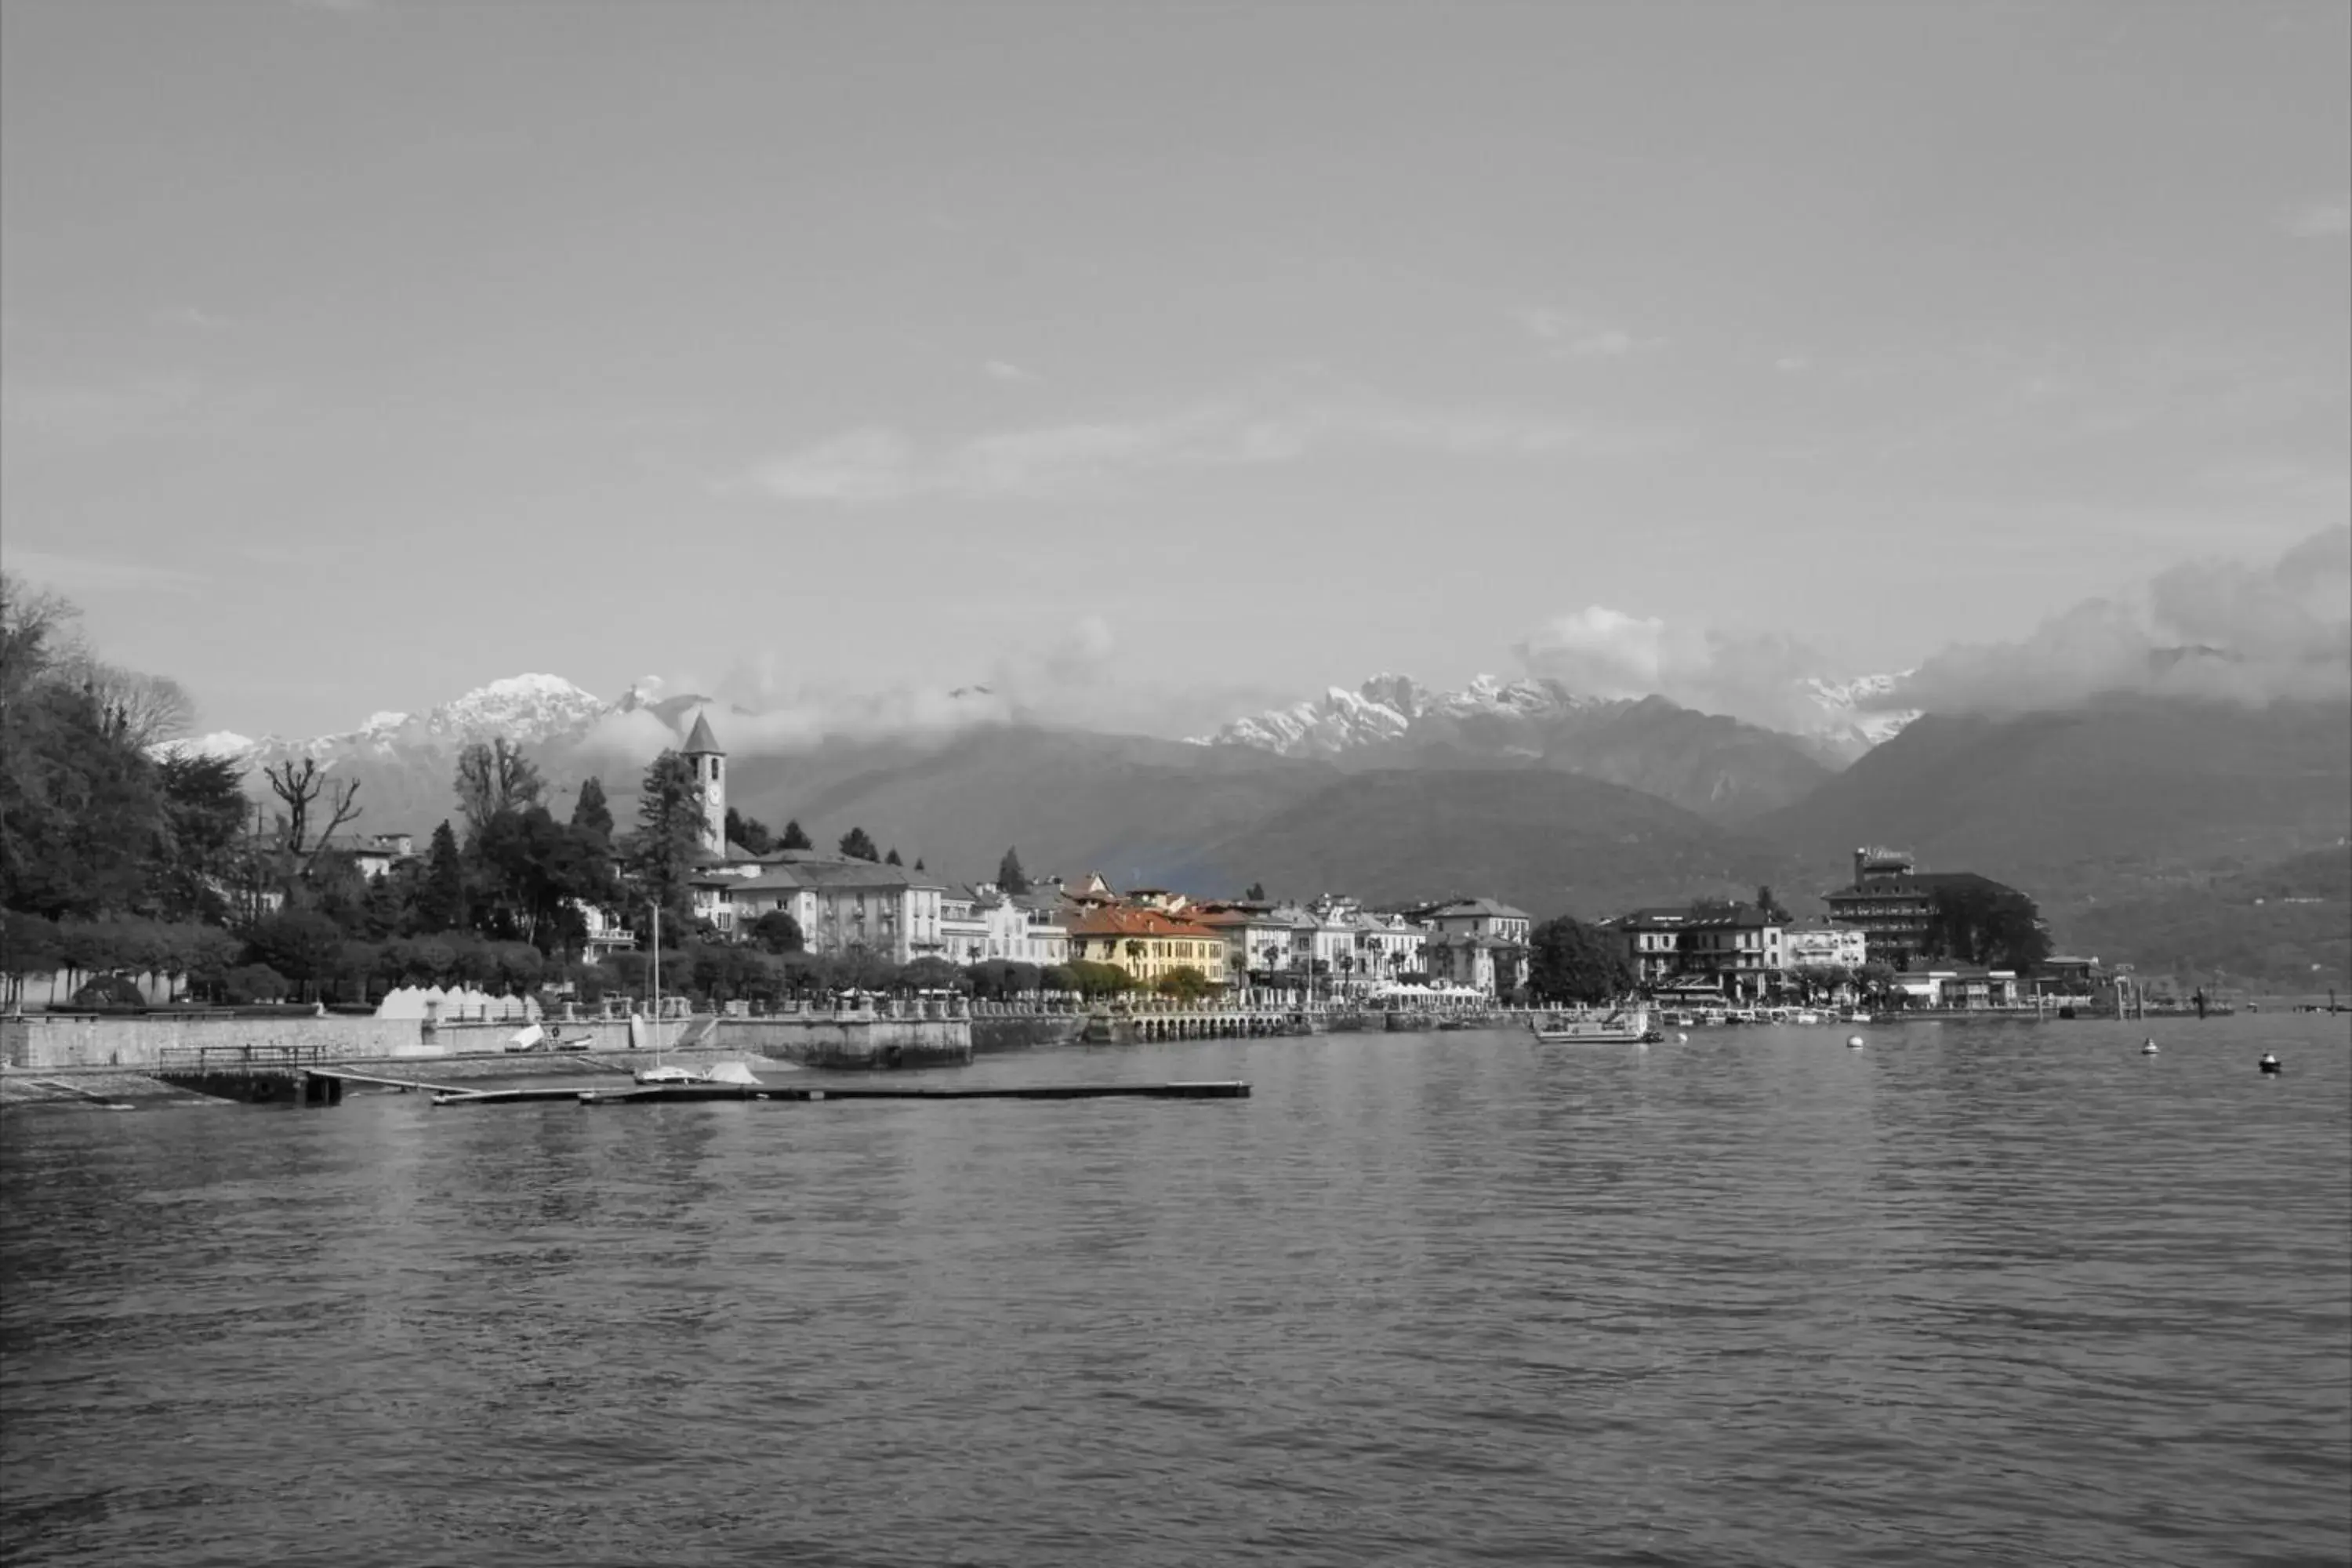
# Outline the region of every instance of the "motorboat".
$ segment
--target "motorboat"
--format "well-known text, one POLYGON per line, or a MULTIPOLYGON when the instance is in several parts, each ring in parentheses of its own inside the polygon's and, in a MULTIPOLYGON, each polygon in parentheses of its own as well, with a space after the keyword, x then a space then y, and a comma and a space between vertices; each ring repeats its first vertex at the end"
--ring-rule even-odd
POLYGON ((1557 1016, 1549 1020, 1531 1020, 1530 1027, 1539 1044, 1591 1043, 1606 1044, 1655 1042, 1664 1040, 1664 1032, 1652 1027, 1646 1009, 1612 1012, 1600 1017, 1570 1018, 1557 1016))
POLYGON ((1866 1024, 1873 1021, 1872 1015, 1866 1010, 1857 1008, 1847 1011, 1843 1016, 1842 1021, 1848 1024, 1866 1024))
POLYGON ((706 1068, 697 1069, 675 1064, 666 1064, 636 1072, 633 1077, 639 1085, 656 1087, 668 1085, 726 1084, 758 1086, 762 1082, 751 1073, 747 1064, 740 1060, 713 1064, 706 1068))

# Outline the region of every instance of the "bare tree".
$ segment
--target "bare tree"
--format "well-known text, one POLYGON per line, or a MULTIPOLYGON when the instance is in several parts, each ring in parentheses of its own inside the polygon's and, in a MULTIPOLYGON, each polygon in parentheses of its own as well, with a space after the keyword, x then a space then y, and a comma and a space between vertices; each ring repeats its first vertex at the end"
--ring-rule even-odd
POLYGON ((190 728, 194 710, 193 700, 178 682, 167 677, 139 672, 83 656, 73 658, 67 669, 68 678, 89 694, 116 731, 140 749, 183 737, 190 728))
POLYGON ((49 591, 34 589, 14 574, 0 573, 0 703, 17 698, 33 683, 54 673, 63 663, 82 656, 79 628, 79 609, 69 601, 49 591))
POLYGON ((335 780, 322 775, 315 757, 266 764, 263 771, 273 792, 285 805, 283 849, 290 877, 307 878, 320 853, 326 848, 337 828, 358 816, 359 779, 335 780), (313 817, 322 813, 327 820, 314 840, 309 835, 313 817))
POLYGON ((471 742, 459 752, 455 787, 471 837, 478 837, 492 818, 503 810, 520 809, 541 802, 544 787, 539 770, 522 752, 519 745, 502 736, 490 742, 471 742))

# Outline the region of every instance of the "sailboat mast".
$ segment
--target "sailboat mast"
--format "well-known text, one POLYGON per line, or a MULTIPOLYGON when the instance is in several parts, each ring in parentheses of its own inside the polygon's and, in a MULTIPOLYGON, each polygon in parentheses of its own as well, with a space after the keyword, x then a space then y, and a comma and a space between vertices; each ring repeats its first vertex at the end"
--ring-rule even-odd
POLYGON ((657 900, 653 907, 652 926, 653 954, 651 971, 654 1041, 657 1054, 661 1048, 659 966, 660 909, 657 900))

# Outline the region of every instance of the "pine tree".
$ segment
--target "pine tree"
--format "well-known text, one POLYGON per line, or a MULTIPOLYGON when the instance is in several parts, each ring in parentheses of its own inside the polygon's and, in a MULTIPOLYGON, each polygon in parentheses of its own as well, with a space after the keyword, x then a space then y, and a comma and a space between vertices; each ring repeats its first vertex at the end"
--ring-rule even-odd
POLYGON ((1009 847, 1001 860, 997 874, 997 885, 1008 894, 1024 894, 1032 890, 1033 885, 1022 865, 1015 847, 1009 847))
POLYGON ((431 835, 423 885, 417 900, 416 918, 420 930, 434 932, 463 929, 467 922, 468 895, 462 857, 450 822, 445 818, 431 835))
POLYGON ((903 861, 894 847, 888 850, 885 858, 885 863, 894 867, 903 867, 903 861))
POLYGON ((755 856, 769 854, 775 847, 774 837, 770 829, 760 820, 742 814, 730 805, 725 814, 725 836, 728 841, 739 845, 749 853, 755 856))
POLYGON ((614 821, 604 787, 599 777, 592 775, 582 784, 570 821, 573 828, 593 832, 609 842, 614 827, 614 821))
POLYGON ((1267 897, 1263 882, 1254 882, 1245 892, 1244 899, 1255 902, 1265 901, 1267 897))
POLYGON ((814 847, 813 841, 795 819, 787 822, 778 841, 777 847, 782 850, 812 850, 814 847))
POLYGON ((691 928, 691 901, 687 880, 700 847, 703 821, 702 790, 690 762, 676 751, 664 751, 646 771, 638 805, 637 827, 628 844, 628 858, 638 898, 657 904, 681 934, 691 928))
POLYGON ((879 851, 872 839, 861 826, 854 826, 839 840, 838 852, 846 857, 871 862, 879 860, 879 851))

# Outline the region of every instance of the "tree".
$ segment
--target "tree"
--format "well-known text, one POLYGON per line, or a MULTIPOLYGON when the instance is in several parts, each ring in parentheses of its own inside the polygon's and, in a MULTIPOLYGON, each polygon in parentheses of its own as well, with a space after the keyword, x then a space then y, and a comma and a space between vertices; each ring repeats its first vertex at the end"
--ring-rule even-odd
POLYGON ((918 872, 924 872, 927 868, 922 858, 919 857, 914 865, 913 869, 918 872))
POLYGON ((195 708, 185 689, 171 678, 126 669, 95 658, 83 652, 67 658, 61 671, 64 679, 85 690, 101 711, 113 715, 128 742, 142 751, 186 734, 195 708))
POLYGON ((774 836, 767 826, 758 819, 743 815, 731 805, 726 809, 724 833, 727 840, 740 846, 750 854, 757 856, 772 853, 775 847, 774 836))
POLYGON ((763 951, 775 955, 804 951, 804 936, 794 917, 783 910, 776 909, 764 912, 745 930, 749 940, 763 951))
POLYGON ((437 826, 430 838, 424 874, 416 899, 415 917, 418 926, 426 932, 457 930, 467 923, 469 898, 464 863, 450 823, 446 819, 437 826))
POLYGON ((1925 939, 1927 952, 1969 963, 2028 969, 2050 955, 2050 942, 2032 900, 2022 893, 1980 878, 1954 885, 1938 885, 1934 891, 1925 939))
POLYGON ((1757 908, 1772 920, 1785 923, 1792 919, 1786 908, 1780 904, 1769 885, 1760 885, 1757 891, 1757 908))
POLYGON ((163 801, 149 900, 168 919, 221 921, 227 913, 223 889, 234 874, 247 805, 242 790, 242 765, 226 759, 175 752, 165 754, 155 764, 163 801))
POLYGON ((639 796, 636 831, 631 836, 626 857, 636 899, 657 905, 677 934, 692 930, 693 918, 688 878, 699 856, 704 822, 702 788, 690 762, 672 749, 658 755, 646 771, 639 796))
POLYGON ((1033 884, 1022 865, 1016 847, 1008 848, 1000 862, 996 878, 997 886, 1007 894, 1025 894, 1033 891, 1033 884))
POLYGON ((614 825, 604 789, 599 777, 591 775, 582 783, 569 824, 575 829, 594 834, 606 842, 610 841, 614 825))
POLYGON ((489 818, 476 847, 495 907, 497 934, 520 937, 543 954, 576 952, 587 938, 582 905, 610 903, 615 892, 604 842, 593 833, 557 824, 544 807, 535 805, 521 810, 503 810, 489 818))
POLYGON ((337 828, 358 816, 359 779, 334 780, 322 774, 316 758, 308 757, 265 765, 264 773, 271 789, 287 808, 280 818, 281 876, 289 886, 308 878, 320 853, 329 846, 337 828), (313 819, 322 810, 328 820, 313 838, 310 834, 313 819))
POLYGON ((873 840, 861 826, 855 826, 839 840, 838 852, 848 858, 872 862, 879 861, 879 852, 873 840))
POLYGON ((911 962, 899 972, 898 982, 903 988, 914 991, 968 991, 970 987, 963 971, 951 962, 927 954, 911 962))
POLYGON ((1155 982, 1154 989, 1158 994, 1187 1003, 1195 1001, 1216 990, 1214 983, 1197 967, 1179 966, 1165 973, 1155 982))
POLYGON ((1536 925, 1529 935, 1529 989, 1538 997, 1549 1003, 1601 1004, 1613 1000, 1633 990, 1635 977, 1631 961, 1621 941, 1610 932, 1565 916, 1536 925))
POLYGON ((777 847, 781 850, 793 850, 805 851, 814 849, 814 844, 796 820, 788 820, 777 841, 777 847))
POLYGON ((1266 901, 1267 894, 1262 882, 1253 882, 1244 894, 1245 900, 1254 902, 1266 901))
POLYGON ((894 846, 887 853, 884 863, 895 867, 903 867, 903 861, 894 846))
POLYGON ((541 803, 544 786, 539 769, 523 755, 520 746, 501 735, 490 742, 470 742, 459 752, 455 785, 461 814, 468 824, 468 839, 478 838, 493 816, 501 811, 519 810, 541 803))
POLYGON ((311 991, 333 973, 341 959, 344 939, 341 930, 331 920, 315 910, 291 908, 266 918, 248 933, 249 956, 293 983, 303 991, 311 991))
MULTIPOLYGON (((56 917, 131 911, 148 904, 163 805, 153 762, 134 744, 120 718, 100 708, 90 693, 57 678, 51 668, 1 671, 0 742, 0 901, 13 908, 56 917)), ((5 637, 12 657, 30 660, 41 653, 34 632, 18 630, 5 637)))
POLYGON ((1054 988, 1076 992, 1087 999, 1122 994, 1134 988, 1135 981, 1127 971, 1114 964, 1079 959, 1064 967, 1067 976, 1057 976, 1048 970, 1048 981, 1062 980, 1054 988))

